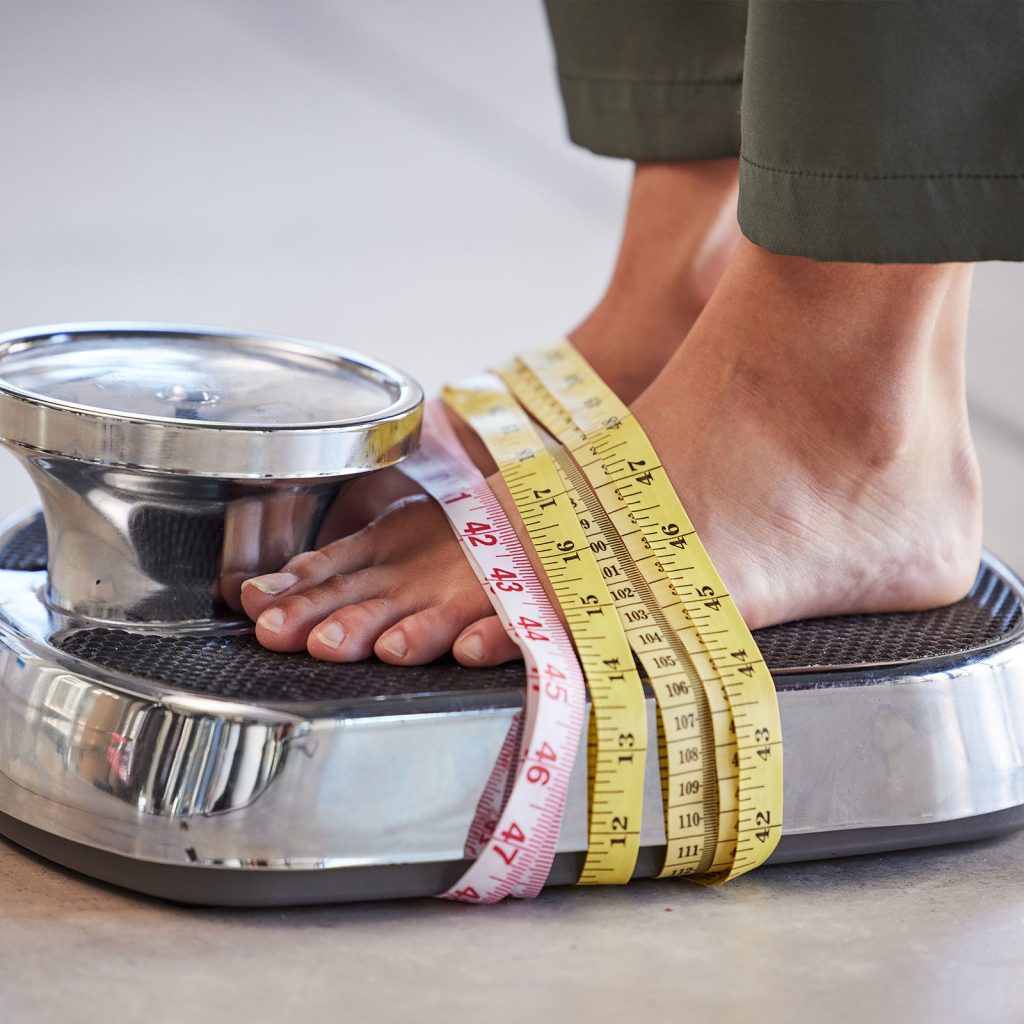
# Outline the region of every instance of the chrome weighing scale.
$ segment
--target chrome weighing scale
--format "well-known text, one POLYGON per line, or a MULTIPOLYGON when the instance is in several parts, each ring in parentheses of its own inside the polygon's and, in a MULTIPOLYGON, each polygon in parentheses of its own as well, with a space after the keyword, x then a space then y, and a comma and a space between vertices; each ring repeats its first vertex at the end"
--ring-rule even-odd
MULTIPOLYGON (((42 507, 17 514, 0 530, 0 834, 49 860, 127 889, 192 904, 262 906, 432 895, 447 889, 464 871, 463 844, 482 789, 522 700, 522 666, 467 671, 449 660, 414 669, 368 661, 343 666, 262 650, 237 612, 240 583, 311 545, 327 508, 349 480, 399 462, 416 450, 423 395, 405 374, 357 354, 278 337, 154 324, 84 324, 42 328, 0 335, 0 438, 23 461, 38 489, 42 507)), ((1024 593, 1020 579, 987 554, 968 598, 930 612, 817 619, 756 631, 777 685, 785 751, 785 825, 773 863, 895 850, 990 837, 1024 827, 1024 593)), ((576 881, 586 845, 585 756, 574 775, 550 885, 576 881)), ((664 845, 656 760, 651 758, 638 877, 656 874, 664 845)))

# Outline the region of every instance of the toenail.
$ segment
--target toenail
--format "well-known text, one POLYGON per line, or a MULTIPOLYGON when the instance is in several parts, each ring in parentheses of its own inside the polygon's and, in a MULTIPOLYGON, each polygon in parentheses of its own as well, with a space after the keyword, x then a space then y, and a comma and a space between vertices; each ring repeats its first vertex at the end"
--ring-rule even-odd
POLYGON ((408 648, 406 637, 402 631, 398 630, 387 635, 379 641, 382 649, 396 658, 402 658, 406 655, 408 648))
POLYGON ((242 590, 251 585, 266 595, 276 595, 291 587, 298 582, 298 577, 291 573, 281 572, 254 577, 243 581, 242 590))
POLYGON ((264 612, 257 621, 257 625, 270 632, 278 633, 285 623, 285 612, 279 608, 271 608, 264 612))
POLYGON ((475 633, 471 633, 460 641, 458 647, 459 654, 468 661, 479 662, 483 660, 484 654, 484 647, 483 642, 479 634, 475 633))
POLYGON ((314 630, 313 634, 318 641, 331 648, 338 648, 345 638, 346 633, 343 627, 338 623, 334 621, 330 621, 321 625, 314 630))

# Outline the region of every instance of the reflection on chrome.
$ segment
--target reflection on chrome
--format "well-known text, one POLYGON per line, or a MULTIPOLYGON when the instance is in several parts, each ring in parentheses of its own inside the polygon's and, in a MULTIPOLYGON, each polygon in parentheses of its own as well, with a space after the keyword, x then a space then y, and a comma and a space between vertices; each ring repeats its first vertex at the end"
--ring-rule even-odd
POLYGON ((344 485, 342 479, 266 482, 217 480, 156 473, 132 473, 67 458, 26 456, 19 452, 42 498, 51 555, 47 599, 56 608, 73 615, 122 624, 197 622, 241 611, 239 596, 243 579, 280 568, 290 557, 312 546, 327 509, 344 485))
POLYGON ((423 392, 405 373, 357 353, 285 337, 174 325, 96 322, 33 328, 0 334, 0 440, 26 465, 43 503, 50 553, 47 601, 64 614, 110 623, 174 624, 185 630, 240 612, 240 587, 245 578, 271 571, 313 544, 326 511, 345 482, 402 461, 418 449, 423 392))
MULTIPOLYGON (((3 767, 9 781, 29 791, 66 800, 84 784, 95 794, 126 805, 136 814, 173 818, 221 814, 249 806, 262 795, 281 770, 292 740, 306 731, 301 723, 248 721, 215 715, 186 715, 157 701, 130 696, 64 671, 39 667, 32 673, 24 657, 12 667, 10 651, 0 654, 0 667, 6 681, 21 676, 25 687, 4 686, 5 712, 0 718, 0 748, 7 752, 3 767)), ((107 800, 89 800, 96 805, 107 800)))
MULTIPOLYGON (((49 642, 77 623, 41 606, 37 594, 43 574, 4 572, 0 574, 0 812, 54 835, 100 849, 163 864, 288 870, 458 861, 479 794, 518 707, 518 693, 499 691, 472 709, 431 710, 410 702, 339 699, 313 706, 240 704, 129 677, 78 661, 49 642)), ((787 757, 785 837, 957 819, 1024 804, 1024 646, 1019 641, 985 652, 953 669, 913 671, 859 685, 782 689, 780 703, 787 757)), ((572 780, 559 851, 580 851, 586 845, 586 779, 579 771, 572 780)), ((663 843, 657 766, 652 759, 645 802, 644 846, 663 843)))

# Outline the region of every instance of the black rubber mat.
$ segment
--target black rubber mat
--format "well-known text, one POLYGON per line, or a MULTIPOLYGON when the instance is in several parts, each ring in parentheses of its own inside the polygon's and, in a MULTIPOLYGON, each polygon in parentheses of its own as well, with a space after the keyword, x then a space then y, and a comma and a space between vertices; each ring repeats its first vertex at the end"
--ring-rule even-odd
POLYGON ((341 665, 318 661, 304 654, 283 655, 267 651, 250 635, 207 637, 172 637, 139 634, 107 628, 93 628, 69 633, 54 641, 61 650, 87 662, 172 686, 177 689, 240 700, 311 702, 349 698, 400 697, 517 689, 522 685, 523 669, 518 662, 487 671, 463 669, 451 658, 420 667, 393 667, 374 660, 341 665))
POLYGON ((0 549, 0 569, 23 571, 40 571, 46 568, 48 556, 47 538, 44 517, 40 514, 35 516, 17 531, 10 535, 0 549))
MULTIPOLYGON (((520 687, 523 671, 516 663, 490 671, 465 670, 449 659, 423 667, 393 668, 374 661, 343 665, 325 664, 303 654, 281 655, 264 650, 251 635, 174 637, 140 634, 108 628, 91 628, 68 633, 55 641, 62 650, 90 663, 187 690, 236 699, 308 702, 343 698, 388 697, 491 691, 520 687)), ((811 620, 758 631, 755 636, 772 670, 806 667, 838 668, 866 664, 890 664, 911 660, 951 657, 1010 637, 1022 628, 1022 608, 1012 589, 990 569, 983 569, 971 595, 959 603, 929 612, 811 620)))
POLYGON ((1024 609, 1012 586, 989 567, 982 566, 970 594, 961 601, 937 609, 921 612, 849 616, 804 620, 755 631, 755 638, 769 666, 774 669, 805 667, 833 667, 887 664, 947 657, 994 644, 1017 634, 1024 628, 1024 609))
MULTIPOLYGON (((62 650, 86 662, 187 690, 236 699, 308 702, 334 699, 411 696, 506 690, 521 687, 523 670, 516 663, 490 671, 465 670, 449 659, 419 668, 391 668, 373 660, 344 666, 319 662, 303 654, 278 655, 261 648, 252 636, 238 635, 172 637, 102 628, 71 631, 55 641, 62 650)), ((1024 630, 1024 609, 1010 583, 984 565, 969 596, 952 605, 924 612, 838 617, 801 621, 755 631, 755 637, 772 671, 812 668, 833 669, 866 665, 881 666, 928 659, 949 658, 1009 639, 1024 630)), ((7 540, 0 552, 0 569, 45 569, 46 539, 40 515, 7 540)))
POLYGON ((169 590, 156 593, 147 599, 139 610, 140 621, 152 621, 208 618, 216 613, 217 605, 210 586, 211 566, 215 566, 223 544, 224 527, 222 513, 173 512, 155 505, 140 505, 133 509, 128 526, 134 549, 140 553, 141 566, 148 577, 158 582, 172 585, 169 590))

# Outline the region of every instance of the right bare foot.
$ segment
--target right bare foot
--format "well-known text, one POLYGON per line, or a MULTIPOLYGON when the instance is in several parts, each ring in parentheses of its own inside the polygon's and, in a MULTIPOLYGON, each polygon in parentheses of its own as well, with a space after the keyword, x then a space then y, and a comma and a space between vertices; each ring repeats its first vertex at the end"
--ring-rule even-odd
POLYGON ((981 485, 966 407, 965 341, 971 270, 969 264, 883 265, 820 262, 774 254, 744 241, 687 342, 631 408, 652 441, 694 524, 748 624, 754 629, 800 618, 929 609, 961 599, 976 577, 981 547, 981 485))

